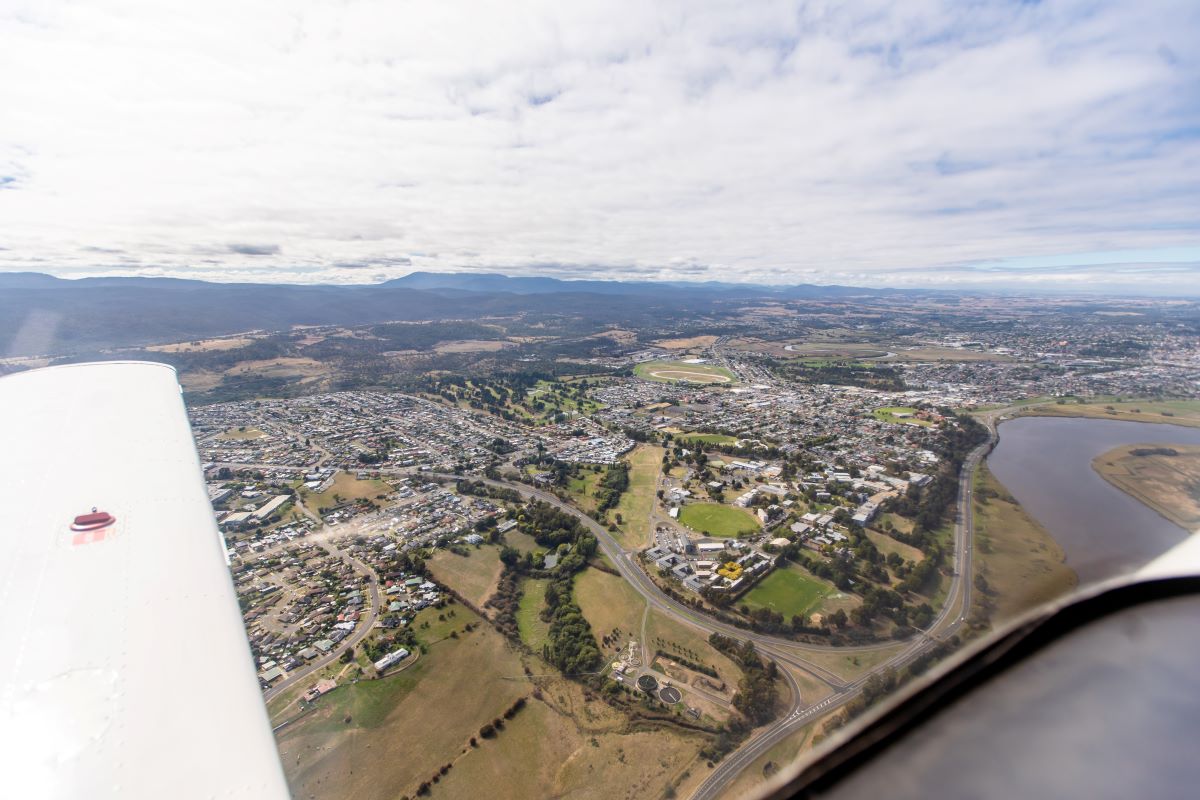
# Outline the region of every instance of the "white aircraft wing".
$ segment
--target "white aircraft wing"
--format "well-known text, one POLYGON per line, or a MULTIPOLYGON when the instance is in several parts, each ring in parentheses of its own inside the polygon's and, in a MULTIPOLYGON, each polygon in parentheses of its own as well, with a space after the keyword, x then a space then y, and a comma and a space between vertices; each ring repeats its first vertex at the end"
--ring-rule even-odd
POLYGON ((0 636, 0 796, 19 798, 287 798, 288 794, 227 567, 224 545, 214 521, 174 369, 158 363, 112 362, 34 370, 0 378, 0 636))

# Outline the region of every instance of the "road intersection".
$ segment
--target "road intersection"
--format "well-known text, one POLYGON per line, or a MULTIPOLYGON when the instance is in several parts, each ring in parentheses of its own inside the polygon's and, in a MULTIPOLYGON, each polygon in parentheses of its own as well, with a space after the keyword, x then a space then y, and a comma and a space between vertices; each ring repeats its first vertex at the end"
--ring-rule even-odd
MULTIPOLYGON (((714 800, 747 768, 778 743, 855 698, 872 675, 906 666, 943 640, 953 636, 966 621, 971 605, 971 574, 974 546, 973 477, 977 468, 997 440, 996 424, 1010 409, 1005 408, 980 415, 988 430, 988 440, 975 448, 964 461, 960 471, 954 535, 954 558, 945 603, 928 629, 910 638, 900 651, 849 682, 811 658, 820 654, 862 655, 896 648, 896 642, 844 647, 796 642, 787 638, 754 632, 723 623, 667 595, 641 567, 636 551, 627 551, 602 525, 576 507, 549 492, 521 483, 472 477, 494 487, 513 489, 524 497, 545 502, 576 517, 596 537, 600 547, 622 577, 636 590, 650 608, 705 634, 716 633, 753 642, 759 653, 777 662, 789 691, 789 705, 776 720, 760 730, 719 763, 692 795, 692 800, 714 800), (806 706, 793 670, 805 672, 831 687, 832 694, 806 706)), ((325 663, 298 672, 268 694, 268 699, 303 679, 325 663)), ((460 480, 460 475, 425 472, 419 474, 443 480, 460 480)), ((372 628, 370 620, 353 637, 357 642, 372 628)), ((373 583, 372 614, 378 614, 377 586, 373 583)), ((415 474, 411 469, 378 470, 394 474, 415 474)), ((229 464, 234 467, 272 468, 268 465, 229 464)))

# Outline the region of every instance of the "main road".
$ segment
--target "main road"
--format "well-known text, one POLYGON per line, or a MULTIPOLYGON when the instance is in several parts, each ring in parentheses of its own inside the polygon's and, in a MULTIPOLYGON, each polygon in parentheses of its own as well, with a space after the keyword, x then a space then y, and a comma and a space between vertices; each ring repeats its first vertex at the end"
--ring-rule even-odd
MULTIPOLYGON (((971 571, 974 540, 972 505, 974 472, 996 440, 994 424, 1001 410, 984 417, 989 439, 969 453, 960 470, 954 537, 954 562, 946 598, 940 611, 927 630, 913 637, 900 652, 849 682, 803 656, 831 652, 847 654, 873 652, 895 646, 884 644, 850 647, 804 644, 780 637, 748 631, 713 619, 664 593, 635 560, 637 555, 624 550, 605 528, 583 512, 554 495, 527 485, 482 478, 471 478, 496 487, 514 489, 527 498, 541 500, 573 515, 595 535, 599 544, 624 579, 643 597, 650 607, 682 623, 710 634, 714 632, 754 642, 757 650, 780 663, 808 672, 832 687, 833 693, 814 705, 804 706, 796 679, 788 669, 780 669, 791 690, 791 704, 783 714, 722 761, 695 791, 691 800, 714 800, 750 765, 779 742, 853 699, 873 674, 906 666, 944 638, 952 636, 965 622, 971 603, 971 571)), ((438 473, 425 473, 437 478, 457 479, 461 476, 438 473)))
MULTIPOLYGON (((691 800, 714 800, 751 764, 781 741, 853 699, 872 675, 903 667, 955 632, 964 624, 970 609, 972 587, 971 574, 974 544, 973 481, 975 470, 997 440, 995 422, 1011 409, 1003 408, 981 416, 988 430, 988 440, 969 453, 960 470, 954 537, 954 559, 945 603, 927 630, 916 635, 896 654, 849 682, 810 659, 816 654, 864 654, 892 648, 894 643, 845 647, 801 643, 785 638, 746 630, 719 621, 684 604, 664 592, 637 563, 637 554, 626 551, 603 526, 574 506, 548 492, 523 484, 470 476, 492 486, 516 490, 524 497, 540 500, 575 516, 597 539, 600 546, 620 574, 644 599, 649 607, 681 623, 708 634, 717 633, 754 642, 757 650, 779 663, 809 673, 830 686, 832 693, 817 703, 805 707, 796 677, 786 668, 779 671, 789 686, 791 701, 784 713, 723 760, 694 792, 691 800)), ((419 474, 441 479, 460 480, 461 475, 425 472, 419 474)), ((231 464, 227 466, 273 469, 271 464, 231 464)), ((372 471, 411 475, 413 470, 385 469, 372 471)))

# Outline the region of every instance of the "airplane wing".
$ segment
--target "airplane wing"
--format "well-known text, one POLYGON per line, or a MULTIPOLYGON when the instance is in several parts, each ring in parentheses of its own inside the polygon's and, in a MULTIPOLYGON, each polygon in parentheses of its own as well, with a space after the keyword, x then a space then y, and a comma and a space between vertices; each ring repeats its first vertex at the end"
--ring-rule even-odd
POLYGON ((110 362, 33 370, 0 378, 0 548, 0 795, 17 798, 285 798, 289 796, 256 677, 221 539, 214 520, 175 372, 166 364, 110 362))

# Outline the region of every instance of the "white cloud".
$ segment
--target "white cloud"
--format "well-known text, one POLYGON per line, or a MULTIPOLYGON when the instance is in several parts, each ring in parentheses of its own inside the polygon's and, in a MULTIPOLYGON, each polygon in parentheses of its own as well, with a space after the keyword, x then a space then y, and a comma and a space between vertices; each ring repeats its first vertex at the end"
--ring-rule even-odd
POLYGON ((424 269, 562 270, 565 275, 697 277, 714 279, 902 284, 1032 280, 1030 272, 947 268, 1021 257, 1200 244, 1200 104, 1194 48, 1200 13, 1193 3, 856 3, 695 3, 234 2, 168 3, 157 0, 95 0, 86 4, 37 1, 0 10, 0 267, 74 274, 116 271, 259 280, 347 280, 424 269))

